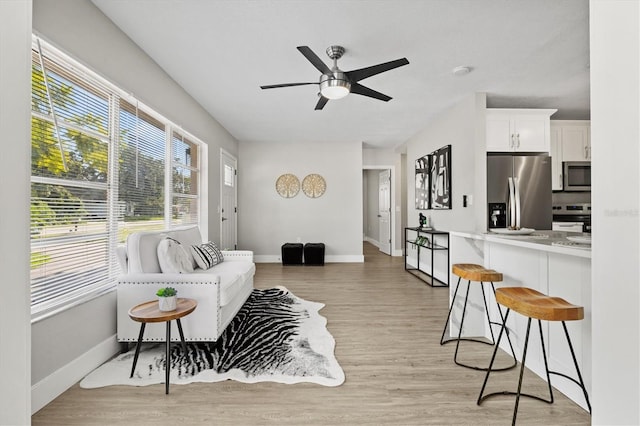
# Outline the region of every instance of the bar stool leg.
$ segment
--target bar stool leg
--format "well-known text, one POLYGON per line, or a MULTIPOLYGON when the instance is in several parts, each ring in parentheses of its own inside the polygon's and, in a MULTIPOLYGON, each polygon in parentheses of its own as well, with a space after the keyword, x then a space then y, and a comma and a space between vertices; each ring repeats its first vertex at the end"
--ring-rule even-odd
MULTIPOLYGON (((517 366, 517 357, 516 357, 512 342, 509 335, 509 330, 507 327, 505 331, 508 343, 511 350, 514 361, 513 367, 517 366)), ((506 325, 506 318, 503 314, 499 302, 498 304, 496 300, 496 303, 502 324, 497 324, 498 325, 506 325)), ((494 296, 494 301, 496 293, 495 286, 493 282, 491 282, 491 285, 494 296)), ((492 328, 491 324, 496 324, 495 322, 489 322, 489 326, 491 330, 492 328)), ((495 370, 498 371, 500 370, 495 370)))
POLYGON ((484 391, 486 387, 490 373, 491 373, 492 369, 503 333, 506 328, 506 321, 510 312, 510 309, 507 309, 504 319, 503 325, 501 328, 493 353, 484 381, 477 401, 477 405, 481 405, 481 402, 488 397, 492 395, 490 394, 483 397, 484 391))
POLYGON ((444 337, 448 326, 451 314, 455 301, 459 287, 460 282, 462 278, 459 277, 454 293, 453 300, 451 304, 443 330, 440 342, 441 346, 451 340, 444 341, 444 337))
MULTIPOLYGON (((502 324, 491 321, 489 314, 488 304, 486 300, 486 295, 484 289, 484 282, 480 282, 486 318, 490 329, 491 337, 491 342, 488 342, 472 338, 464 338, 461 336, 466 315, 466 311, 468 302, 468 297, 471 286, 471 281, 467 280, 467 287, 459 329, 458 338, 453 338, 445 341, 444 339, 457 293, 459 289, 461 278, 459 278, 454 295, 441 338, 440 344, 442 345, 451 341, 456 340, 456 347, 454 355, 454 364, 479 371, 487 371, 487 368, 479 367, 466 364, 458 361, 457 357, 459 349, 460 341, 469 341, 491 345, 496 345, 495 338, 492 328, 492 324, 500 325, 504 324, 504 319, 499 304, 498 309, 500 313, 500 317, 503 321, 502 324)), ((506 331, 507 337, 513 358, 513 364, 508 366, 494 369, 494 371, 503 371, 508 370, 517 366, 517 360, 509 334, 508 328, 506 331)), ((495 286, 491 281, 492 288, 495 296, 495 286)))
POLYGON ((461 364, 457 362, 457 357, 461 335, 463 327, 466 314, 467 303, 468 301, 468 296, 471 285, 470 286, 470 281, 467 281, 467 287, 463 309, 461 320, 459 328, 459 331, 456 343, 456 349, 454 355, 454 361, 457 365, 461 365, 461 364))
POLYGON ((542 398, 536 398, 542 401, 549 403, 553 403, 554 399, 551 382, 550 376, 550 372, 547 359, 546 348, 544 342, 543 332, 542 329, 541 320, 538 320, 540 338, 545 369, 550 398, 548 401, 542 398))
POLYGON ((506 320, 510 312, 508 308, 505 317, 505 321, 500 333, 493 356, 477 401, 478 406, 486 399, 493 396, 504 395, 515 395, 516 399, 512 421, 512 425, 515 425, 518 411, 520 397, 524 396, 536 399, 543 402, 549 403, 553 403, 554 399, 552 389, 550 378, 550 373, 546 356, 546 352, 542 330, 541 321, 538 320, 539 329, 548 387, 550 395, 550 399, 546 400, 538 396, 521 392, 524 372, 529 341, 531 324, 532 318, 528 318, 523 352, 517 390, 516 392, 506 391, 491 393, 483 396, 489 376, 492 371, 497 371, 491 369, 494 361, 498 346, 502 336, 503 332, 506 327, 506 320))
POLYGON ((489 326, 491 337, 492 345, 495 344, 495 338, 491 324, 493 323, 490 318, 488 306, 484 289, 484 282, 481 282, 480 285, 482 293, 483 301, 485 309, 486 318, 489 326))
POLYGON ((550 373, 564 377, 567 379, 572 381, 581 387, 590 413, 591 413, 591 406, 586 388, 580 371, 575 353, 566 325, 565 321, 562 321, 563 328, 576 370, 578 378, 578 381, 573 378, 560 372, 550 371, 550 373))

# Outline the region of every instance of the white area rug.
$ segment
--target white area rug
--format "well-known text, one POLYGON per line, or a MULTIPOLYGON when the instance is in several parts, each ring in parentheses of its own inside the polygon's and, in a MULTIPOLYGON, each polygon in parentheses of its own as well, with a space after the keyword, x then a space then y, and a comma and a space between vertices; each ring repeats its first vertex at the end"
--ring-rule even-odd
MULTIPOLYGON (((334 356, 335 340, 326 328, 326 319, 318 313, 324 304, 307 301, 299 298, 282 287, 265 290, 254 290, 245 304, 217 342, 213 343, 187 343, 187 354, 183 353, 182 345, 174 342, 171 351, 170 384, 186 384, 194 382, 216 382, 226 380, 235 380, 247 383, 270 381, 289 384, 307 382, 328 386, 338 386, 344 382, 344 373, 334 356)), ((107 362, 86 376, 79 385, 85 389, 114 385, 143 386, 165 382, 165 343, 143 345, 138 360, 133 378, 129 379, 135 348, 107 362)))

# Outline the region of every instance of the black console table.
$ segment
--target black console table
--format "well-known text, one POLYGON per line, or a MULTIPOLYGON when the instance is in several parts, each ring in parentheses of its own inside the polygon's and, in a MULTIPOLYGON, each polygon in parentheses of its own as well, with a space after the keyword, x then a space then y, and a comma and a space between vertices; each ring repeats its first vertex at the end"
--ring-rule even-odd
POLYGON ((449 287, 449 233, 445 231, 440 231, 415 227, 405 228, 404 244, 404 254, 405 270, 424 281, 429 285, 435 287, 449 287), (446 263, 445 267, 446 281, 440 280, 434 276, 434 264, 436 260, 434 254, 439 251, 446 252, 446 263), (429 251, 430 257, 430 265, 421 265, 421 251, 429 251), (414 265, 408 262, 408 258, 415 259, 414 265), (410 253, 416 257, 409 256, 410 253))

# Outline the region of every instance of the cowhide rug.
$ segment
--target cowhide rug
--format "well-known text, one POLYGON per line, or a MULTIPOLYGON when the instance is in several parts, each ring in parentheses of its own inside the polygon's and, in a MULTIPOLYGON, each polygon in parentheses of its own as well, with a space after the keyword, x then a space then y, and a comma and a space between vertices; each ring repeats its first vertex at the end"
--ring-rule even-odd
MULTIPOLYGON (((174 341, 172 345, 170 384, 186 384, 194 382, 215 382, 229 379, 247 383, 270 381, 289 384, 304 382, 310 382, 328 386, 338 386, 344 382, 344 373, 334 355, 335 341, 326 328, 327 320, 318 313, 324 304, 303 300, 282 287, 265 290, 255 289, 237 315, 216 343, 187 343, 187 354, 183 353, 182 345, 174 341)), ((114 385, 126 385, 143 386, 164 382, 165 372, 165 342, 143 344, 133 378, 129 378, 135 348, 107 362, 86 376, 79 385, 84 388, 93 388, 114 385)))

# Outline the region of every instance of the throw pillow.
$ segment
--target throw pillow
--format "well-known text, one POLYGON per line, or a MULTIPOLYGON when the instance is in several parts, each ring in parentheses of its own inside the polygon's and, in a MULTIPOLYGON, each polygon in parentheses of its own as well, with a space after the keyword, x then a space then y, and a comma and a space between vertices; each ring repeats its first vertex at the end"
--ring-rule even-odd
POLYGON ((199 267, 206 270, 222 262, 223 261, 223 257, 222 253, 214 242, 209 242, 204 244, 191 246, 191 252, 197 263, 199 267))
POLYGON ((181 245, 179 241, 169 237, 166 237, 158 243, 157 252, 158 260, 162 273, 190 273, 194 270, 187 250, 181 245))

